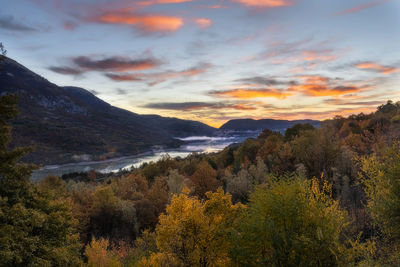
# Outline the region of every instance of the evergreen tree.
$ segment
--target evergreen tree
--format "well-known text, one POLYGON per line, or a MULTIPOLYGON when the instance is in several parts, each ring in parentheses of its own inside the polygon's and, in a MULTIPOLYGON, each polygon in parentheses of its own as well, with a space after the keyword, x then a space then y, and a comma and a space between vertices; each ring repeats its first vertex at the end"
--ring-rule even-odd
POLYGON ((39 190, 29 179, 34 166, 27 164, 19 163, 20 158, 31 149, 27 148, 19 148, 9 149, 9 144, 11 140, 11 127, 8 122, 17 115, 16 97, 11 95, 0 96, 0 260, 0 266, 76 266, 80 264, 78 239, 74 230, 74 221, 70 210, 65 200, 53 198, 48 192, 39 190))

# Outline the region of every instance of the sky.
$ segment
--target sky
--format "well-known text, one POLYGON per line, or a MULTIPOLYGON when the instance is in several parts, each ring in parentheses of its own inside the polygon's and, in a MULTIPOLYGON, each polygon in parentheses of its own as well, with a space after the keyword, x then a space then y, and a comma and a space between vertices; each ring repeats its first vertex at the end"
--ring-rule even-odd
POLYGON ((400 0, 169 0, 0 0, 0 40, 8 51, 7 55, 57 85, 83 87, 110 104, 141 114, 151 114, 195 120, 217 127, 231 119, 245 118, 306 119, 329 119, 336 115, 346 116, 360 112, 369 113, 388 100, 400 101, 400 0))

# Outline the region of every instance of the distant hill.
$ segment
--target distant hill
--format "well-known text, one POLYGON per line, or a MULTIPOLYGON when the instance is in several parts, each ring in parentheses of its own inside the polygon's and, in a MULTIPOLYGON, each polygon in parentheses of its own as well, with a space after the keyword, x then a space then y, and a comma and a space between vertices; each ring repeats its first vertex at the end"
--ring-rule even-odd
POLYGON ((61 87, 52 83, 11 59, 7 58, 0 66, 0 95, 11 93, 19 96, 19 114, 13 123, 13 146, 35 145, 35 151, 27 156, 24 161, 46 164, 56 164, 87 160, 96 160, 135 154, 146 151, 154 146, 175 147, 182 143, 173 137, 183 137, 193 135, 212 135, 216 129, 200 122, 163 117, 155 115, 141 115, 115 107, 103 101, 85 89, 74 87, 61 87))
POLYGON ((292 127, 293 125, 301 123, 301 124, 308 123, 316 127, 320 127, 320 121, 312 120, 291 120, 293 121, 285 120, 263 119, 258 120, 250 119, 235 119, 229 121, 221 126, 219 129, 226 131, 252 131, 268 129, 275 131, 280 131, 282 132, 288 128, 292 127))

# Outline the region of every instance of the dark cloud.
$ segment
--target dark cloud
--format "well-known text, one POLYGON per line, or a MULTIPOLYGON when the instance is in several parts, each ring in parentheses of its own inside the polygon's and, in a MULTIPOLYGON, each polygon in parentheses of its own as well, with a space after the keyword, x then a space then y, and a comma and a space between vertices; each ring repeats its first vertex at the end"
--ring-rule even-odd
MULTIPOLYGON (((72 75, 76 75, 81 74, 85 72, 92 71, 111 71, 115 72, 130 71, 139 71, 154 68, 160 65, 161 61, 151 58, 133 59, 125 57, 109 57, 97 59, 93 57, 85 56, 81 56, 72 58, 70 66, 53 66, 48 69, 61 74, 72 75)), ((116 80, 120 77, 119 81, 124 78, 124 75, 121 76, 116 74, 104 74, 110 78, 116 80)))
POLYGON ((150 73, 134 73, 136 74, 128 73, 123 73, 119 74, 113 73, 106 73, 105 76, 115 81, 121 82, 132 81, 143 81, 147 82, 149 86, 150 86, 172 79, 180 78, 184 77, 186 78, 196 76, 206 72, 213 66, 207 63, 200 63, 193 67, 179 71, 173 71, 171 70, 162 72, 150 73))
POLYGON ((244 78, 236 80, 237 82, 246 83, 252 83, 262 85, 270 86, 283 85, 288 85, 286 84, 292 85, 297 84, 297 81, 293 80, 288 81, 278 80, 274 78, 269 77, 255 76, 253 77, 244 78))
POLYGON ((219 109, 223 109, 246 110, 253 110, 258 109, 251 104, 241 103, 234 103, 212 102, 163 102, 161 103, 152 103, 142 106, 145 108, 155 109, 172 110, 189 111, 189 110, 212 109, 212 110, 219 109))
POLYGON ((33 32, 38 30, 32 27, 21 23, 15 20, 13 16, 2 16, 4 17, 0 17, 0 28, 2 29, 14 31, 29 32, 33 32))
POLYGON ((116 91, 118 95, 126 95, 128 92, 126 90, 119 88, 117 88, 116 91))
POLYGON ((151 103, 143 106, 143 107, 153 109, 177 110, 187 110, 200 109, 210 107, 214 107, 219 104, 214 103, 200 102, 184 102, 178 103, 168 102, 165 102, 161 103, 151 103))
POLYGON ((57 73, 67 75, 78 75, 83 73, 84 71, 82 69, 70 67, 59 67, 54 66, 47 68, 50 70, 57 73))
POLYGON ((81 56, 73 59, 73 63, 82 68, 87 70, 106 71, 136 71, 143 70, 156 67, 162 64, 157 60, 149 58, 145 59, 132 59, 120 57, 110 57, 102 59, 97 60, 87 56, 81 56))
POLYGON ((120 74, 110 73, 106 73, 105 76, 112 80, 117 81, 142 81, 142 78, 138 76, 140 75, 130 74, 120 74))

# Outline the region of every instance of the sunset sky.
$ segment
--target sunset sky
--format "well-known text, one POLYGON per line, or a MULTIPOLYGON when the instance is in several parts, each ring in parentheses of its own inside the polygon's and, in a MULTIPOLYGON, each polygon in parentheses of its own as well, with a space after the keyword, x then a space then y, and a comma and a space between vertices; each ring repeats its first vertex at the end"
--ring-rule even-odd
POLYGON ((143 0, 137 1, 113 0, 1 0, 0 21, 0 40, 8 51, 7 55, 56 84, 78 86, 89 90, 111 104, 141 114, 157 114, 201 121, 217 127, 231 118, 322 119, 330 118, 337 114, 346 115, 362 112, 369 112, 388 100, 400 101, 400 0, 221 0, 143 0))

